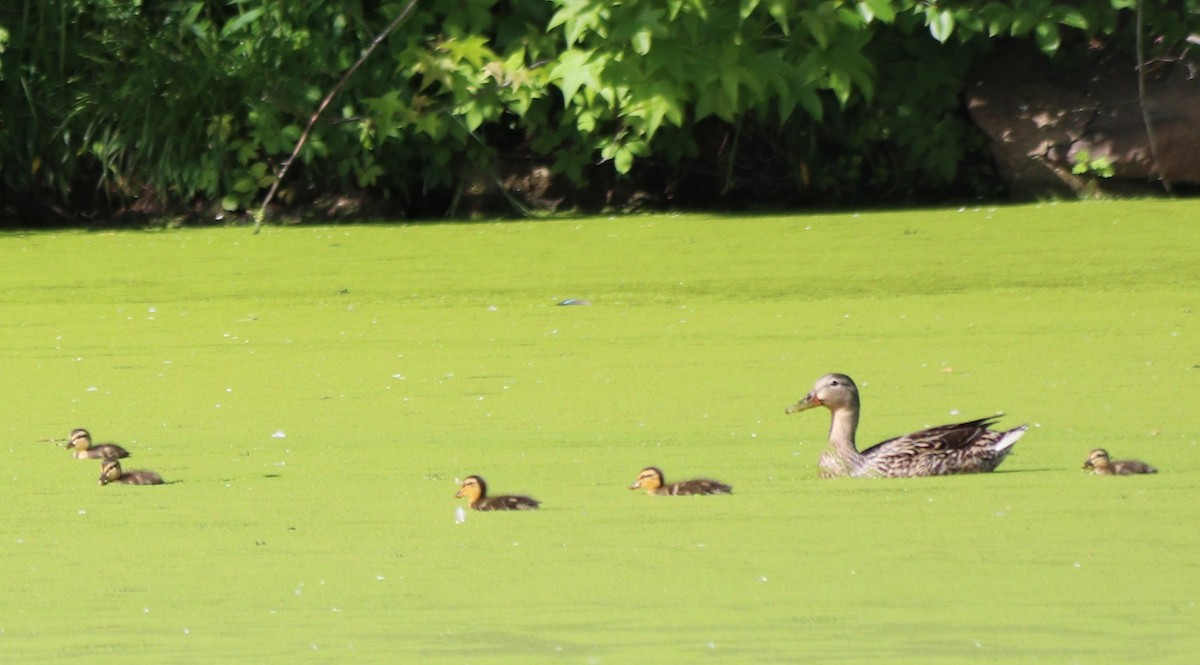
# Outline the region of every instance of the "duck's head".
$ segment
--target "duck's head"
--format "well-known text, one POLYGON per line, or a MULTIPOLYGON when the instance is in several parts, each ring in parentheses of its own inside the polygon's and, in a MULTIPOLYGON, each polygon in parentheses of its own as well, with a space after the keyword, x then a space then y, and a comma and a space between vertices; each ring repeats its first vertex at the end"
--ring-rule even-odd
POLYGON ((1103 468, 1109 466, 1110 458, 1106 450, 1102 449, 1093 449, 1090 453, 1082 468, 1086 469, 1103 468))
POLYGON ((661 488, 664 484, 664 476, 661 470, 656 467, 647 467, 641 471, 634 483, 630 486, 630 490, 643 489, 651 491, 661 488))
POLYGON ((821 377, 807 395, 795 404, 785 409, 787 414, 796 413, 824 405, 832 411, 836 411, 843 408, 851 407, 857 410, 859 403, 859 399, 857 387, 852 379, 847 375, 833 373, 821 377))
POLYGON ((121 467, 118 461, 114 459, 102 459, 101 472, 99 479, 99 484, 103 486, 111 482, 117 481, 122 475, 121 467))
POLYGON ((487 495, 487 489, 485 481, 479 476, 472 475, 463 480, 456 494, 456 498, 467 498, 472 505, 487 495))
POLYGON ((78 448, 81 450, 86 450, 90 448, 91 444, 91 439, 90 434, 86 429, 78 428, 71 431, 66 448, 78 448))

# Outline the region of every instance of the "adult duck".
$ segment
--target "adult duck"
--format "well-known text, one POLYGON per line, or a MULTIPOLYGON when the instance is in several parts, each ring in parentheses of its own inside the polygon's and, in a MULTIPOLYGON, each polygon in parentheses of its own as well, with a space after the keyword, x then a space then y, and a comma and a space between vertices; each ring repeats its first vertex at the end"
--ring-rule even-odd
POLYGON ((1082 468, 1089 469, 1096 475, 1122 475, 1149 474, 1158 473, 1156 468, 1138 460, 1111 460, 1107 451, 1103 449, 1093 449, 1082 468))
POLYGON ((72 455, 75 459, 116 459, 129 457, 130 453, 120 446, 111 443, 93 444, 90 433, 86 429, 78 428, 72 431, 66 447, 75 449, 72 455))
POLYGON ((663 472, 658 467, 647 467, 641 471, 634 483, 630 486, 630 490, 645 489, 650 495, 669 495, 673 496, 698 495, 731 494, 732 490, 731 486, 715 480, 701 478, 668 484, 665 481, 663 472))
POLYGON ((829 374, 820 378, 805 397, 785 411, 790 414, 822 406, 831 411, 831 424, 828 444, 820 456, 819 464, 821 477, 907 477, 944 475, 993 471, 1004 459, 1028 428, 1026 424, 1006 431, 996 431, 988 428, 997 420, 993 417, 930 428, 884 441, 861 452, 857 450, 855 438, 860 412, 860 401, 857 387, 851 378, 843 374, 829 374))
POLYGON ((455 498, 467 498, 471 508, 480 511, 513 510, 523 510, 538 509, 540 502, 528 496, 512 495, 507 495, 491 497, 487 496, 487 484, 480 476, 472 475, 463 480, 455 498))

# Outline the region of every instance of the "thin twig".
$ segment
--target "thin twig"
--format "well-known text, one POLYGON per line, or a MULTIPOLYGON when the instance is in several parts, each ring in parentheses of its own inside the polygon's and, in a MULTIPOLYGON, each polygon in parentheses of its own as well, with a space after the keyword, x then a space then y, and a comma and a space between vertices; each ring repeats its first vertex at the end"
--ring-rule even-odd
POLYGON ((1136 11, 1136 49, 1139 104, 1148 140, 1153 168, 1168 195, 1173 195, 1172 187, 1161 167, 1156 137, 1146 102, 1144 41, 1143 34, 1143 7, 1145 0, 1138 0, 1136 11))
POLYGON ((334 87, 321 102, 311 117, 288 158, 282 165, 276 178, 255 215, 254 234, 259 233, 265 214, 266 209, 276 193, 287 172, 306 142, 315 124, 327 107, 351 77, 370 55, 376 47, 410 15, 417 4, 417 0, 410 0, 407 6, 372 41, 363 51, 359 58, 342 76, 334 87))

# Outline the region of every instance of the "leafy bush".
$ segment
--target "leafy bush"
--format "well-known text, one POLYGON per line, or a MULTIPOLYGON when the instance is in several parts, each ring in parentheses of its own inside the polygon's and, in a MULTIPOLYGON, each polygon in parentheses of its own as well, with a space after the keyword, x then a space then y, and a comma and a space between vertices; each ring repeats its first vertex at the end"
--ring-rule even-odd
MULTIPOLYGON (((690 183, 708 204, 761 200, 774 203, 903 198, 926 193, 989 191, 984 145, 960 107, 965 72, 1000 39, 1024 39, 1059 59, 1080 57, 1097 43, 1133 48, 1132 0, 1086 0, 1065 5, 1045 0, 920 2, 913 0, 743 0, 725 3, 673 0, 429 0, 357 72, 312 133, 281 192, 284 203, 302 202, 327 193, 368 190, 420 215, 447 211, 470 173, 490 173, 497 163, 519 157, 536 161, 577 183, 659 176, 663 195, 690 183)), ((155 3, 126 0, 14 0, 0 5, 0 191, 8 203, 0 213, 44 212, 48 202, 70 209, 103 210, 147 202, 173 206, 215 200, 229 211, 252 207, 272 183, 319 100, 405 2, 201 0, 155 3)), ((1146 3, 1145 29, 1159 53, 1177 53, 1200 23, 1200 0, 1146 3)))

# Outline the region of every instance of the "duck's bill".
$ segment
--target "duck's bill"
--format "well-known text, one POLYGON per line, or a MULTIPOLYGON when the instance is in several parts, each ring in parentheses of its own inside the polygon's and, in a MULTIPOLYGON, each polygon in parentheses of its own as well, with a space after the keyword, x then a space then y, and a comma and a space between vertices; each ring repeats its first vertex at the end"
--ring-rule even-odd
POLYGON ((810 394, 785 410, 785 414, 789 414, 801 412, 821 405, 821 402, 814 395, 810 394))

